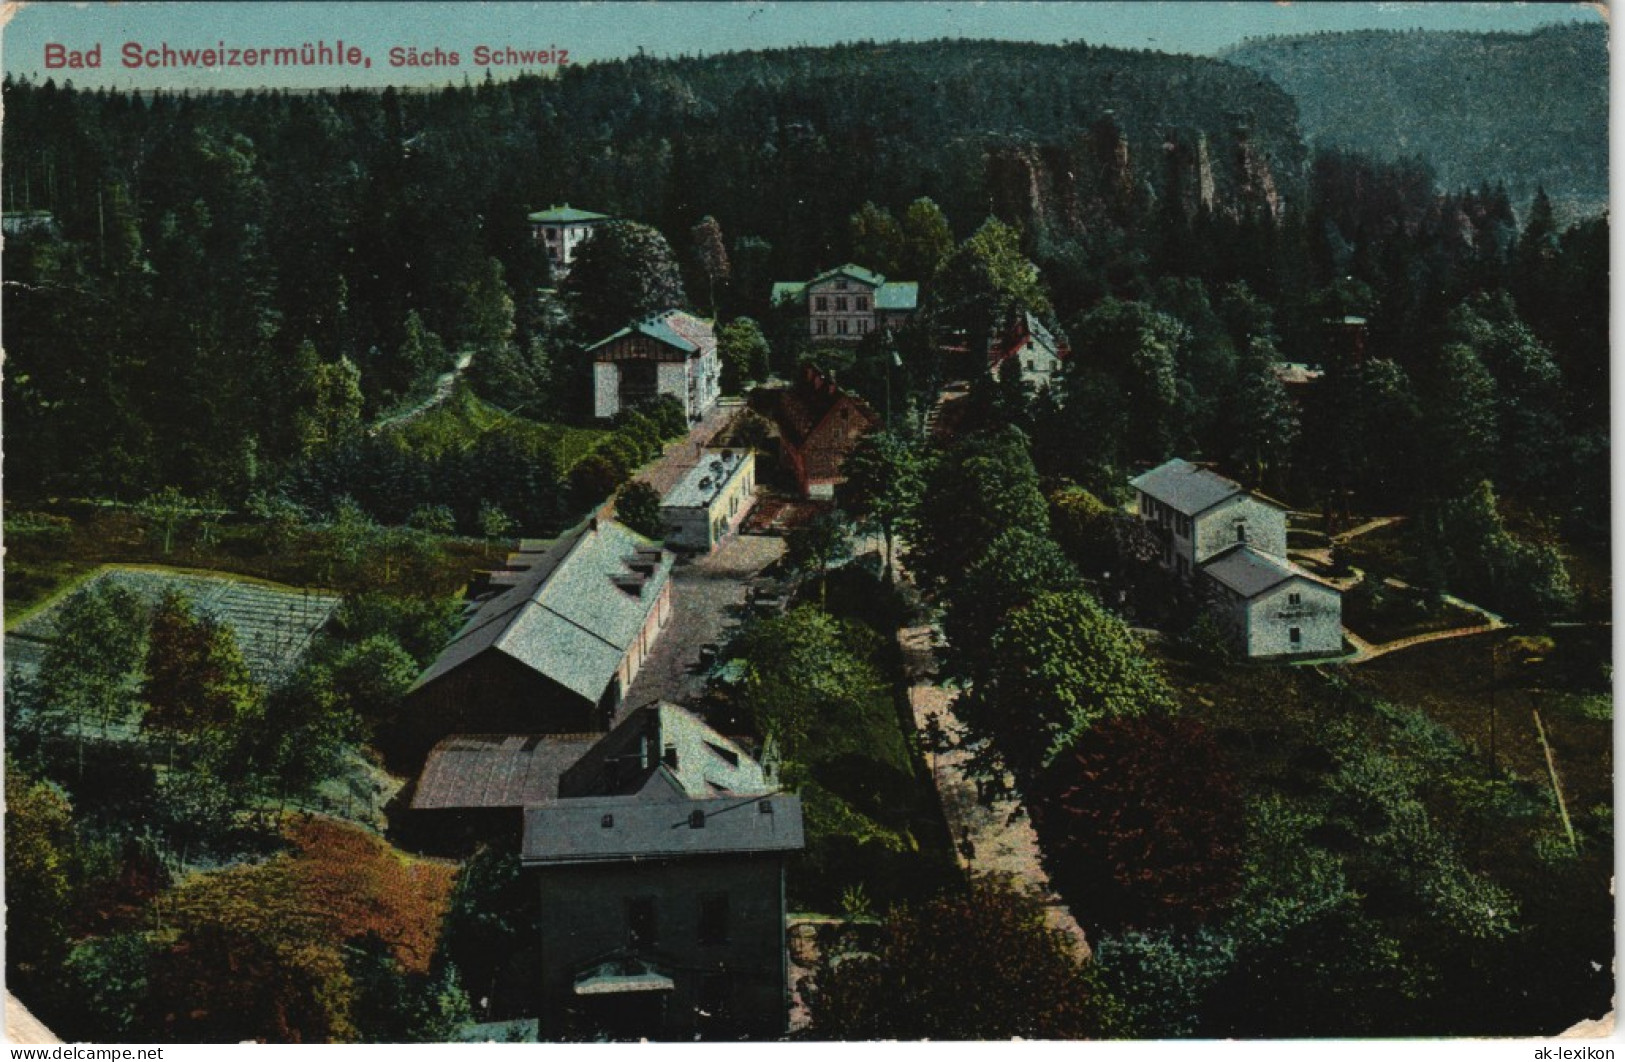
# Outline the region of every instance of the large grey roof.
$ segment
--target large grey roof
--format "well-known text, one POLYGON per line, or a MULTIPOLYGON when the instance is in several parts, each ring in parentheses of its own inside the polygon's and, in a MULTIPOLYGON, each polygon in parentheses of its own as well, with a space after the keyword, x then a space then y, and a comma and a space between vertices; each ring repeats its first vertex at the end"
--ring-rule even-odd
POLYGON ((649 803, 636 796, 576 799, 526 809, 521 855, 525 865, 584 863, 709 855, 795 851, 805 846, 800 798, 779 794, 769 796, 649 803))
POLYGON ((1185 515, 1193 516, 1243 491, 1238 483, 1179 458, 1174 458, 1130 481, 1133 487, 1185 515))
POLYGON ((1250 546, 1238 545, 1201 566, 1202 572, 1248 599, 1252 598, 1288 580, 1301 579, 1321 585, 1325 585, 1296 566, 1260 552, 1250 546))
POLYGON ((707 508, 741 469, 750 450, 706 450, 698 464, 686 472, 661 501, 662 507, 679 508, 707 508))
POLYGON ((612 521, 591 521, 566 536, 514 577, 514 584, 481 605, 413 687, 422 687, 484 652, 494 650, 508 656, 587 699, 597 701, 612 679, 668 580, 674 557, 662 551, 640 589, 623 589, 616 581, 635 574, 629 565, 640 546, 651 559, 658 552, 651 541, 612 521))
POLYGON ((416 784, 411 806, 417 810, 522 807, 558 798, 559 778, 601 735, 549 735, 457 734, 441 740, 430 753, 416 784))

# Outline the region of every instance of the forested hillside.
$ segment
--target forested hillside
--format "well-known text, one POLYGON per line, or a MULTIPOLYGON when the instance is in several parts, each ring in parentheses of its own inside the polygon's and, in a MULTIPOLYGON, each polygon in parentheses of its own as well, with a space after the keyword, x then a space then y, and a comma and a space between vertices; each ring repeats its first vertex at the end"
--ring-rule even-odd
POLYGON ((1272 211, 1301 194, 1305 157, 1285 95, 1239 70, 1210 60, 1088 48, 960 42, 743 54, 679 61, 640 59, 568 69, 560 80, 530 79, 429 92, 131 96, 7 82, 4 209, 51 211, 60 239, 15 240, 8 257, 8 398, 14 496, 44 490, 138 495, 166 484, 238 497, 271 479, 302 452, 300 411, 333 394, 340 358, 358 368, 368 414, 388 408, 451 363, 447 350, 534 338, 544 311, 530 295, 548 279, 525 222, 526 212, 564 201, 652 223, 677 245, 702 215, 714 215, 734 250, 734 293, 761 302, 774 278, 803 276, 842 257, 848 217, 868 199, 899 210, 920 195, 935 197, 963 236, 991 212, 1033 223, 1033 235, 1102 241, 1139 224, 1173 180, 1190 210, 1202 199, 1226 216, 1272 211))
POLYGON ((1483 181, 1504 181, 1516 202, 1524 202, 1541 185, 1560 207, 1587 214, 1605 209, 1608 197, 1608 61, 1606 28, 1598 22, 1550 27, 1527 34, 1362 31, 1252 40, 1222 54, 1225 59, 1265 74, 1296 99, 1304 134, 1314 146, 1355 150, 1393 161, 1421 156, 1435 168, 1445 188, 1483 181))

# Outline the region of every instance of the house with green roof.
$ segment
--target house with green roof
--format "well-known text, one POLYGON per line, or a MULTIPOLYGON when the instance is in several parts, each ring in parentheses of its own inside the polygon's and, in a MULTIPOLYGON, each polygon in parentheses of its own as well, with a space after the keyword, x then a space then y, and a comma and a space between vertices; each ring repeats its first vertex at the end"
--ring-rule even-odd
POLYGON ((528 214, 534 238, 546 248, 556 281, 562 280, 567 276, 579 245, 589 237, 597 225, 616 219, 612 216, 571 207, 567 204, 528 214))
POLYGON ((690 422, 701 420, 720 399, 720 364, 713 322, 674 308, 636 320, 586 348, 593 362, 594 416, 607 420, 616 416, 621 410, 666 394, 676 398, 690 422))
POLYGON ((898 329, 914 314, 918 304, 918 282, 893 281, 880 274, 848 262, 804 282, 780 282, 775 284, 772 293, 773 304, 799 307, 806 312, 809 336, 814 342, 855 343, 871 332, 884 328, 898 329))

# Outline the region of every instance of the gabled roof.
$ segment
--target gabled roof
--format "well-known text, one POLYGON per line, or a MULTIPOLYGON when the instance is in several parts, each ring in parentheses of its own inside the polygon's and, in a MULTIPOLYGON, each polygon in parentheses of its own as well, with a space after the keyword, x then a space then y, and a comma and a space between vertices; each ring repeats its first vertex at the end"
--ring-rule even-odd
POLYGON ((1330 587, 1295 565, 1263 553, 1247 545, 1237 544, 1216 558, 1211 559, 1201 566, 1201 572, 1247 599, 1251 599, 1287 581, 1299 579, 1336 591, 1334 587, 1330 587))
POLYGON ((885 276, 851 263, 847 263, 826 271, 805 282, 775 282, 770 298, 773 304, 802 301, 809 287, 830 280, 844 277, 874 289, 874 308, 878 310, 914 310, 918 303, 918 282, 888 281, 885 276))
POLYGON ((834 268, 820 273, 807 282, 809 286, 833 279, 844 277, 872 287, 879 287, 887 282, 885 276, 852 263, 845 263, 834 268))
POLYGON ((416 810, 518 808, 558 798, 559 777, 587 751, 602 735, 455 734, 440 741, 430 753, 418 779, 410 806, 416 810))
POLYGON ((701 355, 716 347, 714 327, 711 322, 677 309, 670 309, 638 320, 588 347, 589 353, 632 334, 645 335, 688 356, 701 355))
POLYGON ((1062 348, 1043 322, 1030 312, 1022 311, 1019 315, 1011 317, 1004 328, 990 337, 989 346, 989 365, 997 365, 1012 356, 1028 342, 1041 348, 1057 358, 1064 358, 1067 352, 1062 348))
POLYGON ((566 204, 562 206, 553 206, 545 210, 534 212, 528 215, 528 220, 533 223, 588 223, 609 220, 613 220, 613 216, 573 208, 566 204))
POLYGON ((483 603, 413 686, 419 689, 488 650, 502 653, 594 703, 608 686, 670 576, 674 558, 646 538, 613 521, 592 520, 565 536, 518 574, 514 584, 483 603))
POLYGON ((800 800, 794 796, 779 794, 765 796, 651 803, 634 796, 567 800, 526 809, 521 857, 526 866, 571 864, 726 854, 786 852, 800 850, 805 843, 800 800))
POLYGON ((633 795, 654 802, 767 793, 771 788, 760 765, 744 749, 674 703, 658 702, 636 709, 586 751, 560 777, 559 798, 633 795))
POLYGON ((1175 458, 1131 480, 1131 486, 1184 515, 1194 516, 1236 495, 1246 493, 1238 483, 1179 458, 1175 458))
POLYGON ((788 301, 798 301, 805 295, 806 282, 775 282, 771 295, 771 301, 774 305, 788 301))
POLYGON ((809 364, 792 388, 779 392, 774 414, 780 428, 781 439, 799 449, 836 408, 844 404, 850 406, 873 425, 880 424, 880 418, 862 399, 846 394, 809 364))

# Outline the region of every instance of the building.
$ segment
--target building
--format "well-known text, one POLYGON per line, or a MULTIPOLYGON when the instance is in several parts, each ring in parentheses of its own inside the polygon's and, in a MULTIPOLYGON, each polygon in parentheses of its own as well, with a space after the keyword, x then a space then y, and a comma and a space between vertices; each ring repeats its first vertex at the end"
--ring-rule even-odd
POLYGON ((480 600, 461 629, 406 694, 404 713, 409 750, 416 759, 447 734, 474 732, 578 733, 607 730, 632 682, 670 618, 672 554, 618 523, 593 519, 543 551, 523 550, 509 558, 508 568, 492 576, 492 592, 480 600))
POLYGON ((1333 655, 1342 651, 1341 600, 1339 590, 1308 575, 1291 563, 1246 546, 1234 546, 1202 567, 1210 606, 1232 631, 1240 648, 1250 659, 1303 655, 1333 655))
POLYGON ((881 420, 865 402, 844 392, 810 365, 804 365, 796 384, 789 389, 766 393, 765 408, 778 427, 781 466, 792 476, 801 494, 806 498, 832 499, 836 485, 843 480, 840 468, 861 437, 881 426, 881 420))
POLYGON ((565 204, 529 214, 528 218, 535 239, 545 244, 555 281, 562 281, 567 275, 581 243, 591 236, 596 226, 616 219, 612 216, 578 209, 565 204))
POLYGON ((1292 564, 1287 557, 1286 511, 1281 505, 1245 490, 1238 483, 1177 457, 1132 480, 1140 517, 1152 528, 1162 545, 1161 563, 1187 582, 1195 582, 1230 628, 1249 657, 1328 654, 1340 651, 1342 643, 1340 592, 1292 564))
POLYGON ((1000 377, 1006 364, 1014 360, 1023 382, 1035 387, 1050 387, 1058 378, 1062 363, 1070 353, 1031 312, 1022 311, 1012 315, 1004 328, 990 338, 988 348, 988 371, 996 378, 1000 377))
POLYGON ((1252 494, 1233 481, 1177 457, 1130 481, 1137 493, 1139 515, 1156 529, 1163 544, 1162 564, 1188 580, 1199 566, 1234 544, 1249 544, 1259 551, 1284 559, 1287 554, 1285 508, 1252 494))
POLYGON ((0 230, 5 237, 21 236, 36 232, 40 233, 55 234, 57 230, 57 225, 52 212, 44 210, 23 210, 0 213, 0 230))
POLYGON ((885 276, 849 263, 823 273, 806 282, 778 282, 772 290, 772 304, 804 308, 807 315, 809 337, 816 342, 858 342, 868 333, 884 328, 899 329, 918 308, 918 282, 888 281, 885 276))
POLYGON ((593 737, 546 735, 459 735, 440 742, 417 782, 414 809, 506 814, 524 866, 540 893, 540 1036, 541 1040, 773 1038, 786 1031, 789 991, 785 935, 784 860, 805 843, 799 799, 784 794, 748 751, 675 704, 657 702, 632 711, 609 733, 593 737))
POLYGON ((667 394, 677 399, 690 422, 701 420, 720 399, 720 365, 713 322, 673 308, 637 321, 587 348, 593 360, 594 416, 604 419, 613 418, 623 409, 667 394))
POLYGON ((662 498, 660 514, 666 533, 665 544, 668 549, 706 554, 737 529, 751 508, 754 498, 755 476, 755 454, 749 450, 703 450, 701 460, 662 498))

